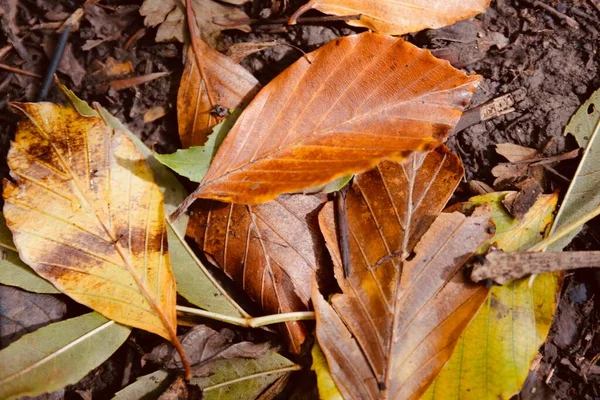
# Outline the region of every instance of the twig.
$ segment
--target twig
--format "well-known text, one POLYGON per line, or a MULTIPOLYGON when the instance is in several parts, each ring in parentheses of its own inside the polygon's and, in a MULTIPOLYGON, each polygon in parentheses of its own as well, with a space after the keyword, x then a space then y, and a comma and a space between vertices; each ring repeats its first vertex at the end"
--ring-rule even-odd
POLYGON ((341 260, 345 278, 349 277, 351 273, 350 260, 350 249, 349 244, 350 238, 348 221, 346 209, 346 196, 347 192, 344 190, 340 190, 335 195, 335 217, 338 242, 341 258, 341 260))
POLYGON ((131 45, 136 41, 143 37, 146 33, 146 29, 145 28, 141 28, 135 32, 125 43, 123 47, 127 51, 131 45))
POLYGON ((54 53, 47 71, 43 79, 40 91, 37 98, 37 101, 43 101, 45 98, 53 82, 53 77, 57 69, 65 49, 68 38, 71 31, 71 26, 67 25, 61 33, 58 40, 54 53))
POLYGON ((536 1, 533 1, 533 5, 537 6, 544 9, 545 10, 551 14, 559 18, 564 20, 569 26, 575 29, 579 29, 580 25, 577 21, 570 17, 558 11, 552 7, 538 0, 534 0, 536 1))
POLYGON ((250 317, 246 318, 242 317, 234 317, 207 311, 199 309, 182 306, 177 306, 177 311, 210 319, 228 323, 234 325, 243 327, 254 328, 273 324, 303 320, 315 320, 315 313, 310 311, 302 312, 296 312, 276 314, 260 317, 250 317))
POLYGON ((164 76, 168 74, 168 72, 159 72, 157 73, 153 73, 136 77, 117 80, 111 81, 109 85, 113 89, 117 91, 136 86, 146 83, 164 76))
MULTIPOLYGON (((214 17, 212 22, 217 25, 227 27, 233 27, 243 25, 279 25, 288 23, 288 18, 266 19, 241 18, 214 17)), ((360 20, 362 18, 362 14, 356 14, 358 15, 340 16, 331 16, 309 17, 304 17, 298 18, 296 24, 309 24, 342 21, 360 20)))
POLYGON ((589 1, 595 9, 599 12, 600 12, 600 6, 599 4, 594 1, 596 0, 589 0, 589 1))
POLYGON ((33 72, 28 71, 18 68, 10 66, 6 64, 0 63, 0 69, 1 69, 18 74, 19 74, 40 79, 43 77, 33 72))

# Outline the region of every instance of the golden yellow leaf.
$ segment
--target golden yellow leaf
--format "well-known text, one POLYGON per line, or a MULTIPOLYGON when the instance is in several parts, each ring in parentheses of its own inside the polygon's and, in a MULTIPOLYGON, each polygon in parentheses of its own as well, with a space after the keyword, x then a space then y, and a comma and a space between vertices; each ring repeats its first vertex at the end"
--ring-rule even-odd
POLYGON ((470 18, 482 12, 489 6, 490 0, 311 0, 295 12, 290 19, 290 23, 294 24, 299 16, 311 9, 315 9, 324 13, 342 16, 355 15, 361 15, 361 19, 346 21, 350 25, 367 28, 380 33, 392 35, 401 35, 426 29, 434 29, 449 25, 461 20, 470 18))
POLYGON ((82 117, 76 110, 49 103, 12 103, 12 108, 27 118, 20 123, 8 156, 13 181, 4 180, 5 216, 21 259, 60 290, 77 301, 120 323, 150 331, 176 343, 176 292, 167 247, 167 238, 162 195, 143 156, 126 135, 110 128, 98 117, 82 117))
POLYGON ((432 56, 429 51, 420 49, 401 39, 372 33, 365 33, 335 40, 299 60, 262 89, 242 114, 222 144, 200 186, 181 208, 180 213, 197 197, 246 204, 264 203, 283 193, 291 193, 318 186, 352 173, 368 170, 383 160, 403 161, 411 152, 430 149, 442 142, 460 117, 479 81, 478 76, 469 76, 432 56))
MULTIPOLYGON (((550 328, 556 305, 558 291, 560 287, 560 274, 540 274, 530 288, 527 279, 512 282, 507 285, 492 288, 486 301, 461 337, 453 355, 423 398, 429 400, 488 400, 509 399, 519 391, 528 374, 530 365, 540 346, 545 340, 550 328)), ((554 194, 540 197, 521 221, 511 216, 501 205, 506 193, 492 193, 472 198, 466 207, 484 204, 491 206, 493 219, 497 227, 496 234, 490 241, 506 252, 525 250, 541 240, 552 219, 558 196, 554 194)))

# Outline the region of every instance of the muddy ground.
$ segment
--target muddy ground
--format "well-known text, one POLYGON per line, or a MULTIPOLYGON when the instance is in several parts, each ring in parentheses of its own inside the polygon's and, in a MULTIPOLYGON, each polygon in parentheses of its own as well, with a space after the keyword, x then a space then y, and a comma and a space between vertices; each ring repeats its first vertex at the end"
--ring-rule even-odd
MULTIPOLYGON (((544 1, 554 12, 525 0, 495 0, 485 14, 447 28, 410 35, 407 39, 468 72, 481 74, 484 79, 473 99, 472 108, 509 93, 514 102, 511 112, 481 122, 476 119, 463 122, 449 140, 450 147, 461 157, 466 169, 466 177, 457 197, 472 195, 468 181, 477 180, 493 186, 492 167, 504 160, 496 154, 494 145, 507 142, 537 149, 547 156, 561 154, 577 146, 561 134, 572 113, 600 86, 598 49, 600 34, 600 8, 595 7, 593 0, 544 1)), ((59 78, 85 100, 100 102, 158 152, 173 152, 179 145, 175 107, 178 84, 183 68, 181 43, 155 43, 155 29, 144 29, 143 19, 137 12, 140 2, 100 1, 96 12, 85 16, 78 31, 71 34, 59 78), (106 87, 99 62, 105 63, 109 56, 119 61, 131 60, 136 75, 165 71, 166 76, 145 84, 117 92, 106 87), (153 122, 144 123, 146 112, 157 105, 169 110, 164 117, 153 122), (129 5, 115 12, 115 5, 129 5)), ((526 399, 600 399, 600 366, 595 365, 600 351, 598 294, 600 278, 591 272, 567 274, 553 329, 520 397, 526 399)), ((75 1, 17 0, 14 18, 8 18, 11 1, 0 2, 4 14, 0 39, 0 50, 7 45, 12 31, 25 38, 21 45, 0 56, 0 62, 44 75, 57 37, 53 29, 32 29, 39 24, 63 20, 80 5, 75 1)), ((226 32, 224 47, 236 42, 277 40, 294 46, 281 45, 247 57, 242 64, 264 84, 300 57, 336 37, 359 32, 340 22, 276 28, 276 32, 226 32)), ((45 398, 106 398, 146 371, 140 365, 140 356, 158 342, 153 336, 138 332, 113 357, 78 384, 45 398)), ((5 177, 7 170, 4 158, 15 130, 16 119, 7 106, 7 101, 34 101, 39 89, 39 79, 0 70, 0 175, 5 177)), ((303 1, 291 1, 285 9, 280 1, 254 0, 246 9, 255 18, 289 15, 303 1)), ((295 375, 281 398, 315 398, 314 381, 310 371, 295 375)), ((571 160, 546 173, 545 191, 565 190, 578 160, 571 160)), ((600 249, 599 224, 592 222, 571 246, 576 249, 600 249)), ((24 320, 22 329, 11 328, 11 335, 2 338, 1 347, 36 327, 24 320)), ((81 313, 83 308, 60 296, 50 296, 63 305, 67 317, 81 313)), ((53 88, 47 100, 64 101, 57 90, 53 88)), ((0 333, 8 327, 0 311, 0 333)))

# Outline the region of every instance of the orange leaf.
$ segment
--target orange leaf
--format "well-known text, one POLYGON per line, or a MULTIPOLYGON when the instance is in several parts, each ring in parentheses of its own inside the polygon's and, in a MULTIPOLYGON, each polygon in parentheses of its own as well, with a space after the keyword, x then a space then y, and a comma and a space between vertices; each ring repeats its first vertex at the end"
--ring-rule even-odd
POLYGON ((429 51, 420 49, 401 39, 370 33, 335 40, 298 61, 277 77, 259 93, 243 113, 224 141, 199 188, 181 207, 180 212, 196 197, 248 204, 264 203, 283 193, 290 193, 321 185, 343 176, 372 168, 382 159, 401 161, 413 151, 421 151, 437 146, 457 122, 469 101, 479 79, 476 75, 470 77, 431 55, 429 51))
POLYGON ((252 74, 226 56, 213 49, 198 37, 187 52, 186 63, 179 88, 177 102, 179 133, 183 148, 203 145, 214 126, 224 119, 218 115, 218 106, 228 110, 244 106, 256 93, 260 86, 252 74))
POLYGON ((449 357, 459 336, 486 297, 487 291, 484 287, 467 283, 460 270, 462 265, 491 235, 491 225, 489 212, 468 218, 459 213, 438 215, 461 178, 463 171, 459 159, 443 146, 428 154, 414 154, 406 164, 383 162, 376 169, 357 176, 347 195, 346 205, 349 233, 349 276, 345 279, 342 267, 332 203, 326 204, 319 217, 321 229, 334 260, 336 276, 343 293, 333 295, 330 305, 314 286, 312 299, 317 313, 317 339, 326 357, 334 380, 345 399, 407 399, 418 398, 437 374, 449 357))
POLYGON ((60 290, 75 300, 120 323, 150 331, 174 342, 177 348, 181 349, 176 334, 176 290, 168 253, 166 227, 163 205, 163 196, 144 157, 126 135, 109 127, 98 117, 82 117, 76 110, 48 103, 11 103, 12 107, 28 119, 21 122, 7 158, 13 181, 4 180, 4 214, 21 259, 60 290))
MULTIPOLYGON (((323 202, 321 196, 294 195, 278 197, 275 201, 263 205, 251 206, 227 204, 210 201, 195 202, 186 234, 193 238, 216 266, 220 268, 231 278, 254 300, 259 304, 266 313, 281 313, 308 310, 313 276, 323 263, 323 258, 327 256, 322 238, 318 229, 317 214, 323 202)), ((299 353, 306 336, 306 332, 301 322, 290 322, 281 327, 292 352, 299 353)))
POLYGON ((461 20, 470 18, 484 11, 489 6, 490 0, 356 0, 311 0, 295 12, 290 19, 290 24, 295 24, 299 16, 311 9, 315 9, 327 14, 342 16, 353 15, 361 15, 361 19, 346 22, 351 25, 366 28, 383 34, 396 35, 401 35, 426 29, 434 29, 449 25, 461 20))

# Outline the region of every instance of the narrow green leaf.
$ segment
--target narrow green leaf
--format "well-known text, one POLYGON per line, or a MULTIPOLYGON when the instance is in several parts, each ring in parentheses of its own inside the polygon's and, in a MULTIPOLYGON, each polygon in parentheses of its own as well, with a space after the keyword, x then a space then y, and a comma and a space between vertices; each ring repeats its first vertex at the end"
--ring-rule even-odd
POLYGON ((7 228, 5 219, 2 213, 0 213, 0 254, 0 271, 0 284, 11 286, 15 286, 31 292, 54 294, 60 293, 53 285, 35 273, 33 270, 20 260, 12 239, 12 235, 9 229, 7 228))
POLYGON ((0 351, 0 399, 7 400, 25 396, 35 396, 60 389, 81 380, 86 374, 109 358, 125 341, 129 335, 130 329, 107 319, 96 313, 90 313, 82 316, 51 324, 25 336, 0 351))
POLYGON ((218 360, 211 365, 211 375, 203 378, 193 378, 191 382, 198 385, 202 388, 205 400, 229 399, 244 400, 252 400, 256 398, 268 388, 291 372, 301 368, 282 356, 274 352, 270 352, 260 359, 244 359, 218 360))
POLYGON ((203 146, 194 146, 187 149, 180 149, 171 154, 153 154, 156 159, 182 176, 186 177, 192 181, 199 182, 202 180, 208 169, 216 152, 241 113, 241 109, 234 109, 226 120, 214 127, 206 142, 203 146))
MULTIPOLYGON (((580 147, 585 147, 585 151, 567 192, 564 198, 551 230, 551 234, 557 230, 565 226, 591 211, 600 204, 600 165, 600 118, 600 90, 597 90, 578 110, 572 117, 565 129, 565 135, 572 134, 575 138, 580 147)), ((581 227, 551 245, 545 250, 552 251, 559 251, 566 247, 581 230, 581 227)))
POLYGON ((350 174, 337 179, 328 184, 324 187, 322 191, 325 193, 331 193, 336 192, 340 190, 350 182, 350 180, 355 176, 352 174, 350 174))
MULTIPOLYGON (((249 316, 227 293, 218 283, 189 247, 184 239, 188 220, 187 216, 183 215, 175 223, 171 223, 167 217, 168 231, 169 252, 172 262, 172 267, 177 283, 177 292, 193 304, 209 311, 230 316, 245 317, 249 316)), ((101 106, 99 112, 104 121, 112 128, 124 132, 133 141, 140 152, 145 155, 148 163, 153 171, 156 182, 161 188, 165 197, 165 215, 171 214, 187 196, 187 192, 173 173, 156 159, 153 152, 134 134, 117 119, 101 106)), ((85 116, 98 116, 98 112, 90 108, 88 104, 77 97, 72 91, 61 85, 62 89, 78 112, 85 116)))
POLYGON ((158 398, 163 391, 167 389, 169 382, 168 378, 169 376, 168 372, 161 369, 150 374, 138 377, 136 381, 115 394, 112 400, 153 400, 158 398))

